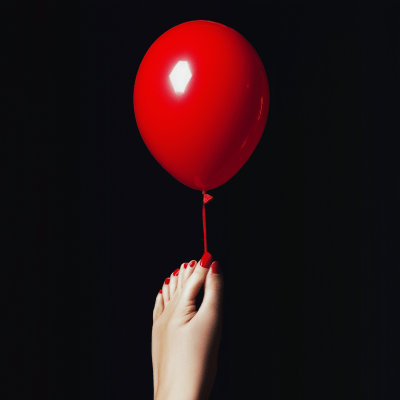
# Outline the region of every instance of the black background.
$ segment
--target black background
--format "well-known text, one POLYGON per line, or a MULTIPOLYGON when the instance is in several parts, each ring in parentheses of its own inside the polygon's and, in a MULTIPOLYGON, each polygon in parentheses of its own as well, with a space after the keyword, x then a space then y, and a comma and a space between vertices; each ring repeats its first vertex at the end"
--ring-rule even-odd
POLYGON ((151 330, 154 301, 164 279, 183 262, 200 259, 204 250, 200 193, 176 181, 155 160, 143 142, 136 125, 132 100, 134 83, 139 64, 152 43, 169 28, 186 21, 204 19, 222 23, 240 32, 257 50, 268 75, 271 96, 269 115, 264 134, 250 159, 230 181, 210 192, 215 201, 206 206, 208 249, 219 262, 225 277, 224 320, 217 376, 211 399, 387 399, 398 398, 399 365, 397 339, 400 317, 396 301, 399 261, 399 146, 399 11, 397 2, 288 2, 284 1, 176 2, 31 2, 17 11, 12 37, 20 41, 10 47, 21 89, 9 98, 17 107, 10 135, 16 140, 19 157, 13 159, 6 175, 13 191, 22 193, 13 203, 18 213, 7 234, 14 261, 6 265, 17 272, 17 285, 6 302, 22 305, 10 313, 11 338, 18 340, 18 350, 7 365, 8 399, 107 399, 152 398, 151 330))

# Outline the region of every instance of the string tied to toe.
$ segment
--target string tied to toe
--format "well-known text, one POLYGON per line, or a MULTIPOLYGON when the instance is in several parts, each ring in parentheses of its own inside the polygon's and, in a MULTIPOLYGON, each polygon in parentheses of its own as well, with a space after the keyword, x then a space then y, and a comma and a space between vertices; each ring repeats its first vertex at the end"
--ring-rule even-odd
POLYGON ((205 205, 213 200, 213 197, 208 194, 206 194, 206 190, 203 190, 202 192, 203 196, 202 209, 203 223, 204 241, 204 250, 205 254, 207 251, 207 245, 206 226, 206 220, 205 209, 205 205))

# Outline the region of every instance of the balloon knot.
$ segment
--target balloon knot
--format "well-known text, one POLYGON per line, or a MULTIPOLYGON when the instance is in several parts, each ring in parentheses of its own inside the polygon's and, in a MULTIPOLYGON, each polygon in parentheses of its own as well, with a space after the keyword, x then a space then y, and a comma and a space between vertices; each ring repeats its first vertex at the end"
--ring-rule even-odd
POLYGON ((206 204, 213 200, 213 197, 207 194, 206 195, 204 190, 203 192, 203 203, 206 204))

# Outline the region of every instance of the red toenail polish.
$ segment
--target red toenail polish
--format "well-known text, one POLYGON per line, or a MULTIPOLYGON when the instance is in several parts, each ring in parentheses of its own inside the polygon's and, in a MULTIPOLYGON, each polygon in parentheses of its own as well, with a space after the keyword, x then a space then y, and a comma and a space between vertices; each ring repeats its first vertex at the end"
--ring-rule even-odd
POLYGON ((194 267, 195 263, 195 261, 191 261, 189 264, 190 267, 194 267))
POLYGON ((174 271, 173 276, 177 276, 179 273, 180 269, 178 268, 174 271))
POLYGON ((166 278, 165 280, 165 284, 168 285, 170 281, 170 278, 166 278))
POLYGON ((208 269, 210 266, 213 260, 212 256, 209 252, 205 252, 200 261, 200 265, 204 268, 208 269))
POLYGON ((220 262, 217 261, 213 262, 213 263, 211 267, 212 269, 212 273, 215 274, 220 274, 221 272, 220 268, 219 263, 220 262))
POLYGON ((159 293, 162 293, 162 289, 160 289, 159 293))
POLYGON ((184 268, 186 269, 188 265, 188 263, 184 263, 184 268))

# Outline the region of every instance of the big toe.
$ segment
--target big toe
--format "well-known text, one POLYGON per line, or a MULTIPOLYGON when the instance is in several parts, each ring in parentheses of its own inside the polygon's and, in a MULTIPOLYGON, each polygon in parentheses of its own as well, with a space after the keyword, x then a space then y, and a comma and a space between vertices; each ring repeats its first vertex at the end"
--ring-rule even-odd
POLYGON ((195 267, 193 273, 189 277, 186 282, 184 292, 188 301, 194 300, 199 292, 205 281, 211 264, 213 260, 212 255, 206 251, 203 256, 199 262, 195 267))
POLYGON ((199 314, 206 313, 209 315, 214 312, 216 316, 222 313, 222 307, 224 287, 224 281, 220 266, 218 261, 213 262, 209 271, 208 272, 205 283, 204 294, 203 300, 200 308, 198 312, 199 314))

